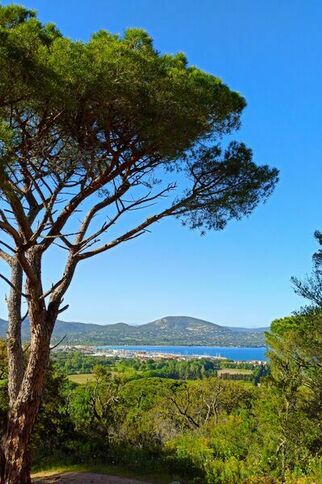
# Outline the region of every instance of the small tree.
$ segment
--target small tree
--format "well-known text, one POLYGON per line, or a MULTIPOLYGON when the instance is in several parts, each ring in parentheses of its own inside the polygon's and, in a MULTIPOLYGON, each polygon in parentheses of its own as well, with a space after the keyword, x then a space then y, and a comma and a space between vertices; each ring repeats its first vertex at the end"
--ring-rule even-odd
POLYGON ((0 7, 0 132, 1 190, 0 230, 2 234, 0 256, 10 269, 10 276, 2 276, 10 286, 8 301, 8 363, 10 407, 7 432, 3 439, 3 483, 30 483, 29 439, 40 404, 50 349, 50 340, 57 316, 64 310, 63 299, 80 262, 144 234, 152 224, 170 216, 179 218, 190 228, 222 230, 228 220, 248 215, 258 203, 269 196, 277 180, 277 170, 254 164, 251 151, 243 144, 236 141, 221 147, 221 138, 238 128, 245 100, 215 77, 188 65, 184 55, 160 55, 153 47, 151 38, 142 30, 130 29, 121 37, 101 30, 86 43, 73 41, 62 36, 53 25, 41 25, 32 12, 20 7, 0 7), (48 289, 44 288, 42 276, 44 256, 56 247, 60 247, 67 260, 61 277, 48 289), (31 334, 30 355, 25 366, 21 342, 22 300, 26 300, 31 334))
MULTIPOLYGON (((275 464, 279 469, 281 478, 285 478, 286 471, 295 467, 307 472, 313 462, 321 457, 322 429, 322 274, 322 234, 316 230, 315 237, 320 246, 318 250, 313 256, 313 271, 303 281, 293 276, 292 281, 296 293, 307 300, 309 304, 290 316, 274 320, 271 325, 270 331, 266 334, 266 340, 269 350, 268 355, 270 359, 271 373, 266 383, 265 393, 271 394, 269 402, 268 411, 276 414, 270 424, 273 437, 272 441, 276 440, 276 459, 275 464)), ((264 419, 268 419, 264 411, 264 419)))

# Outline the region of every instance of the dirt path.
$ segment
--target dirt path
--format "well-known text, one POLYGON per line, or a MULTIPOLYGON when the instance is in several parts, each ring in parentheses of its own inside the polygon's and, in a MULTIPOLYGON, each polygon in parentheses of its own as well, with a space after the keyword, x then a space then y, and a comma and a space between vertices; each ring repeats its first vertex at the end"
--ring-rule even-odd
POLYGON ((31 481, 36 484, 58 484, 62 483, 67 484, 150 484, 146 481, 139 481, 134 479, 93 473, 80 473, 69 472, 61 474, 55 474, 50 476, 38 478, 35 478, 31 481))

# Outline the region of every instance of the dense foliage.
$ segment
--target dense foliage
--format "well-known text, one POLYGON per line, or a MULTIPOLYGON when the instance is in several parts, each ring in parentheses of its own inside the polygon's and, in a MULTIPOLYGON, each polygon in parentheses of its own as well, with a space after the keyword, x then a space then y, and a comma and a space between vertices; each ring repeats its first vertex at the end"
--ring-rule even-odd
MULTIPOLYGON (((301 482, 318 482, 321 463, 321 372, 317 371, 321 360, 321 313, 317 311, 305 311, 299 315, 273 322, 268 338, 271 355, 270 373, 265 365, 256 367, 250 363, 238 364, 229 361, 199 360, 144 360, 85 356, 78 352, 53 354, 52 361, 41 410, 33 437, 32 446, 35 464, 42 467, 56 463, 97 465, 116 464, 136 471, 165 474, 189 482, 230 483, 253 482, 301 482), (252 371, 252 382, 228 381, 216 376, 217 372, 230 366, 233 370, 252 371), (65 375, 92 371, 92 380, 86 384, 73 384, 65 375), (46 449, 40 444, 47 441, 46 449)), ((0 424, 4 426, 7 402, 5 379, 0 390, 0 424)))
POLYGON ((110 371, 118 374, 122 374, 127 380, 145 377, 157 377, 179 379, 197 379, 207 376, 216 375, 216 370, 220 368, 221 361, 216 361, 212 359, 190 359, 181 361, 174 359, 162 359, 162 360, 129 358, 97 356, 88 356, 78 351, 72 352, 61 352, 53 354, 53 361, 57 370, 67 375, 83 373, 92 373, 96 366, 108 367, 110 371))

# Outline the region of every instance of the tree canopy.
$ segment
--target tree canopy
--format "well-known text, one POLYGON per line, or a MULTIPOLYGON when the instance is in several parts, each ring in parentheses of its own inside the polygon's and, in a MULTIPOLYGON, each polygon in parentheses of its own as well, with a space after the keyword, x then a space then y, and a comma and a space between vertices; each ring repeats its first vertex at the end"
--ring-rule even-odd
POLYGON ((156 50, 149 35, 141 29, 129 29, 122 35, 114 35, 104 30, 93 35, 86 43, 65 38, 53 24, 42 25, 33 11, 13 5, 0 8, 0 232, 0 259, 9 265, 10 277, 0 275, 11 287, 8 303, 8 375, 9 417, 2 458, 6 463, 4 482, 30 482, 28 448, 31 432, 40 404, 49 356, 51 335, 59 313, 68 308, 62 304, 79 262, 144 234, 152 224, 173 215, 190 227, 202 230, 223 229, 228 221, 250 214, 257 204, 267 199, 277 182, 277 170, 255 163, 250 149, 243 142, 222 140, 239 128, 245 99, 216 77, 190 65, 183 54, 163 55, 156 50), (66 260, 61 276, 45 289, 43 276, 44 254, 55 246, 65 250, 66 260), (27 301, 31 338, 28 360, 25 364, 21 341, 22 297, 27 301))
MULTIPOLYGON (((191 227, 222 228, 229 219, 250 213, 258 202, 269 195, 277 179, 276 170, 254 165, 251 151, 242 143, 234 142, 222 147, 221 138, 239 127, 241 113, 246 103, 242 96, 232 91, 216 77, 189 65, 184 54, 162 55, 153 47, 152 39, 141 29, 128 29, 122 37, 105 31, 98 32, 87 42, 74 41, 64 37, 53 25, 41 25, 34 12, 15 6, 0 9, 0 127, 2 162, 5 166, 2 190, 3 199, 16 204, 21 232, 20 236, 9 227, 2 215, 1 228, 19 241, 22 237, 30 244, 50 245, 80 204, 93 195, 100 195, 102 208, 112 208, 118 200, 123 202, 114 215, 144 206, 160 197, 173 195, 167 209, 154 215, 150 222, 169 215, 178 215, 191 227), (67 188, 73 193, 61 214, 50 218, 60 200, 59 196, 67 188), (28 218, 32 211, 38 224, 37 231, 32 232, 28 218), (22 198, 26 198, 29 214, 22 208, 22 198), (130 202, 121 199, 126 196, 130 202)), ((84 238, 77 242, 78 257, 87 257, 85 249, 94 237, 84 243, 84 238)), ((136 229, 130 237, 142 232, 136 229)))

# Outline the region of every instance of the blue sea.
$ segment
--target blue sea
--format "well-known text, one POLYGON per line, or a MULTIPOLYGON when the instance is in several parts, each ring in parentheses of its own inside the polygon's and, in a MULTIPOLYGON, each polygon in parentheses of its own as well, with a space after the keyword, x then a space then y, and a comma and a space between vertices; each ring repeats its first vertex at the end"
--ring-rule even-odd
POLYGON ((133 352, 146 352, 166 354, 188 356, 221 356, 232 360, 245 361, 249 361, 253 360, 264 361, 266 360, 266 347, 260 347, 256 348, 252 347, 224 347, 202 346, 143 346, 100 346, 96 348, 99 350, 109 349, 120 350, 125 350, 133 352))

